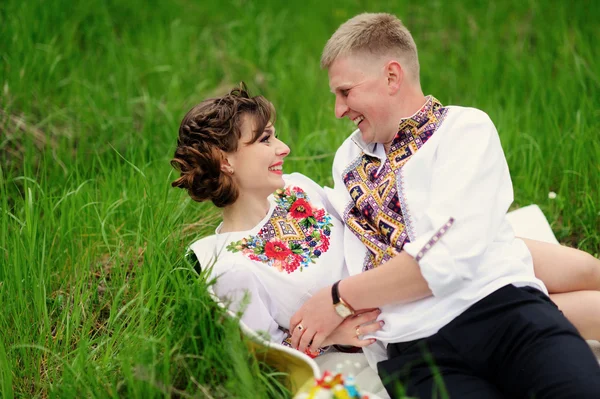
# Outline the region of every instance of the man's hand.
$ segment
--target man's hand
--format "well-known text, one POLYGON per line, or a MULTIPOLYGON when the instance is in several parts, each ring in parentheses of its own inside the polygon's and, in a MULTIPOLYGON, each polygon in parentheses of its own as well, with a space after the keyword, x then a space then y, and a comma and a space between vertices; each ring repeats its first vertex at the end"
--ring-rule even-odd
POLYGON ((374 343, 376 339, 360 339, 361 336, 371 334, 379 330, 383 327, 383 321, 377 321, 377 318, 382 312, 378 309, 363 311, 347 318, 330 334, 322 345, 327 346, 336 344, 339 345, 348 345, 356 347, 364 347, 374 343))
POLYGON ((331 286, 327 286, 319 291, 304 303, 300 309, 294 314, 290 321, 290 330, 292 334, 291 340, 292 346, 304 353, 309 346, 315 349, 321 347, 327 337, 344 321, 335 311, 333 307, 331 292, 331 286))

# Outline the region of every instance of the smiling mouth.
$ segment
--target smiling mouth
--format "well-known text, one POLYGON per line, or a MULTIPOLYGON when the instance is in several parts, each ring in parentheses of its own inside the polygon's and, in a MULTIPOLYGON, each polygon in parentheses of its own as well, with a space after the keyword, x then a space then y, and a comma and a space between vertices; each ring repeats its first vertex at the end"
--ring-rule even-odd
POLYGON ((359 116, 353 119, 352 122, 357 126, 365 119, 363 115, 359 116))
POLYGON ((277 165, 275 165, 268 168, 269 171, 279 174, 282 174, 283 165, 281 164, 277 165))

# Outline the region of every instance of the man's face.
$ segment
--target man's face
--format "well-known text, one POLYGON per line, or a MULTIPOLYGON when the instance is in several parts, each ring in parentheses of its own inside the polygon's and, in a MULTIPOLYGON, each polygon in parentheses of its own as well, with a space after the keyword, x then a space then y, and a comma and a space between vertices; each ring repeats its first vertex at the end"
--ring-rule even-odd
POLYGON ((367 143, 377 142, 385 144, 392 141, 396 133, 398 121, 393 121, 391 109, 390 92, 384 63, 378 58, 371 58, 367 56, 351 55, 336 59, 329 69, 329 85, 336 98, 335 105, 335 114, 337 118, 347 117, 360 129, 363 140, 367 143))

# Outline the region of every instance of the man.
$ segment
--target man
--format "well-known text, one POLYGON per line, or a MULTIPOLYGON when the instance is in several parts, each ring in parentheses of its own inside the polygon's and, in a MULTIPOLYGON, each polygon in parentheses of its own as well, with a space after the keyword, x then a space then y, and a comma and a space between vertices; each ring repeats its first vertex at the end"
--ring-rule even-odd
POLYGON ((341 25, 324 48, 321 64, 329 73, 330 88, 336 97, 335 117, 351 119, 358 128, 337 151, 333 167, 335 186, 329 199, 345 221, 345 256, 351 276, 316 293, 291 319, 293 345, 302 351, 309 347, 317 349, 331 331, 356 310, 381 307, 385 327, 374 335, 380 346, 365 350, 370 361, 375 363, 389 393, 395 397, 399 381, 410 396, 432 397, 436 389, 444 389, 454 398, 549 397, 600 398, 600 368, 585 341, 549 299, 543 283, 534 276, 531 256, 522 241, 516 240, 505 215, 513 199, 512 183, 496 129, 486 113, 472 108, 445 107, 433 97, 422 95, 416 46, 409 32, 396 17, 388 14, 361 14, 341 25))

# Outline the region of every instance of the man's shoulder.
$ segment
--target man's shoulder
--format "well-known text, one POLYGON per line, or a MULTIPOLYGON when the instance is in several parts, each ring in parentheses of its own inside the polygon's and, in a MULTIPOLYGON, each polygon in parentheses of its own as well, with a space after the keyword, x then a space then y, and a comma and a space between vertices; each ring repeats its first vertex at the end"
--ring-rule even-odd
POLYGON ((357 129, 351 133, 338 148, 336 151, 333 163, 334 168, 339 167, 345 167, 346 164, 350 162, 363 152, 360 146, 357 142, 356 136, 360 135, 360 131, 361 130, 357 129))
POLYGON ((355 148, 360 151, 360 147, 359 144, 357 140, 359 140, 361 134, 359 129, 355 129, 351 134, 349 134, 343 142, 338 149, 338 151, 342 149, 351 148, 355 148))
POLYGON ((479 145, 486 146, 492 143, 499 143, 498 133, 495 125, 487 113, 479 109, 471 107, 453 106, 448 106, 447 112, 444 119, 437 133, 438 137, 438 146, 449 147, 460 147, 468 144, 469 148, 474 148, 479 145))
POLYGON ((444 119, 445 119, 444 123, 449 122, 448 125, 461 124, 484 123, 491 123, 491 119, 488 114, 484 111, 478 108, 461 106, 455 105, 450 105, 445 107, 446 111, 444 119))

